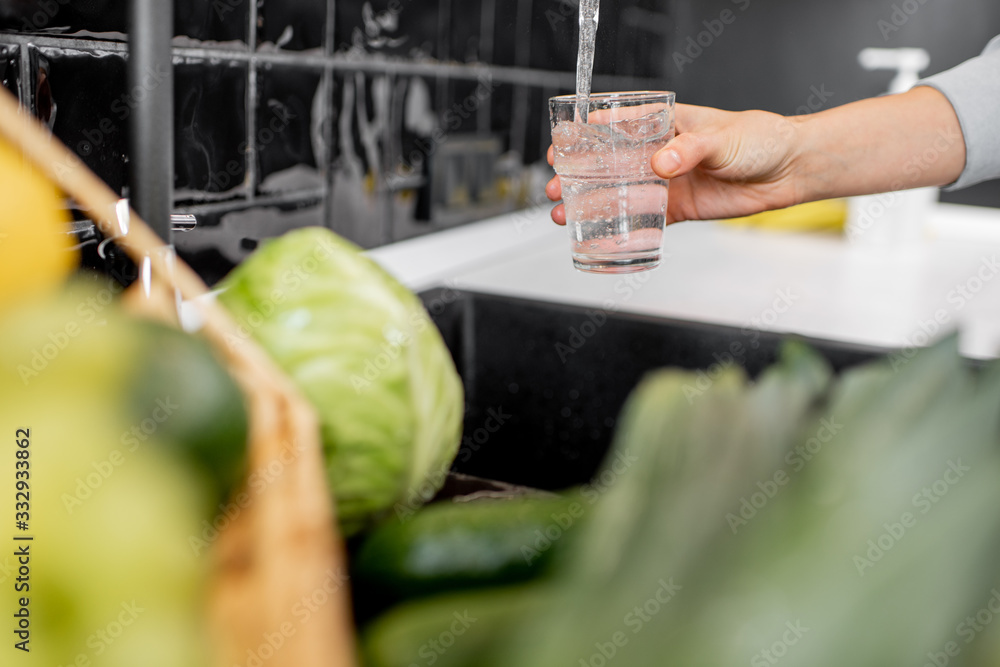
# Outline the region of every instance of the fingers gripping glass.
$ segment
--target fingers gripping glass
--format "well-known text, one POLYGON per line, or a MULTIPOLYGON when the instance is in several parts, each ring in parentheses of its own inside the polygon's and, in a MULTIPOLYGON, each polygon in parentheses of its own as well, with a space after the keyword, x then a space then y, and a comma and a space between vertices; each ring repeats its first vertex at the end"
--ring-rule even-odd
POLYGON ((595 94, 590 96, 587 123, 576 122, 576 95, 555 96, 549 100, 555 171, 560 177, 574 266, 581 271, 601 273, 629 273, 653 268, 660 264, 668 197, 668 182, 653 173, 650 158, 674 136, 674 92, 636 92, 595 94))

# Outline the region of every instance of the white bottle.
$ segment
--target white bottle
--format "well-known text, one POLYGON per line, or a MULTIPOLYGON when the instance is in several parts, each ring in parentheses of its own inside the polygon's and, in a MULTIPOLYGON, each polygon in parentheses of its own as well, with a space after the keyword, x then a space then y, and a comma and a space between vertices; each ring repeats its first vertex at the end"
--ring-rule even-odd
MULTIPOLYGON (((861 245, 885 246, 894 247, 913 245, 925 238, 925 230, 928 213, 938 200, 939 190, 934 186, 851 198, 849 204, 846 235, 849 241, 861 245)), ((890 49, 866 48, 859 53, 859 62, 866 70, 891 69, 897 72, 888 92, 892 94, 906 92, 919 81, 919 73, 929 65, 929 54, 922 48, 896 48, 890 49)))

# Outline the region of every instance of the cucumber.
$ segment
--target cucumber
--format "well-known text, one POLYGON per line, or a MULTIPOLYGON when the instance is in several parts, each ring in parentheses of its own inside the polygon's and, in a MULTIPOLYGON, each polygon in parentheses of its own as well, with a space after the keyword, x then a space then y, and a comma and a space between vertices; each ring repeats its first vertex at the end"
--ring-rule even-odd
POLYGON ((545 572, 557 551, 561 549, 590 506, 575 495, 550 497, 522 497, 511 499, 481 499, 464 502, 442 502, 427 506, 405 521, 391 520, 377 527, 360 546, 353 561, 357 583, 361 590, 393 601, 448 591, 476 588, 527 581, 545 572))
POLYGON ((470 592, 447 594, 404 604, 392 610, 371 624, 362 636, 361 646, 365 667, 407 667, 433 664, 437 667, 492 667, 494 658, 502 654, 503 645, 509 638, 511 631, 522 618, 536 612, 540 605, 546 604, 550 596, 549 588, 544 584, 530 583, 524 585, 470 592))

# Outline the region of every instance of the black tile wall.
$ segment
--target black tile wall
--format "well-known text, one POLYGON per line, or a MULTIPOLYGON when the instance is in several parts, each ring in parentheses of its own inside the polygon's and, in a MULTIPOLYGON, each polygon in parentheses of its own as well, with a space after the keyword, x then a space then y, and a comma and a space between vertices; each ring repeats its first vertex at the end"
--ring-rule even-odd
POLYGON ((19 92, 18 88, 20 79, 20 62, 19 53, 20 49, 16 46, 0 45, 0 85, 17 96, 19 92))
POLYGON ((490 62, 490 54, 484 51, 492 42, 492 34, 487 40, 482 39, 481 29, 482 15, 485 10, 492 14, 493 2, 469 2, 461 0, 451 0, 450 4, 449 25, 448 33, 450 37, 447 46, 448 51, 447 59, 463 63, 490 62))
MULTIPOLYGON (((534 181, 548 141, 547 97, 573 87, 577 13, 571 0, 174 0, 174 209, 198 216, 198 229, 174 237, 178 250, 211 284, 247 255, 260 240, 306 224, 327 225, 365 247, 371 247, 505 212, 528 203, 526 184, 534 181)), ((156 79, 135 86, 126 80, 128 0, 0 0, 0 82, 19 97, 122 196, 128 196, 128 152, 128 129, 136 98, 156 79), (30 72, 31 81, 20 81, 21 71, 30 72)), ((635 47, 625 37, 630 74, 655 86, 656 69, 634 60, 635 47)), ((613 5, 602 18, 602 30, 617 21, 613 5)), ((663 5, 670 0, 640 0, 663 5)))
POLYGON ((529 52, 532 41, 532 31, 535 26, 529 16, 529 8, 532 0, 502 0, 495 3, 492 21, 493 63, 504 66, 527 65, 530 56, 529 52))
MULTIPOLYGON (((123 39, 127 28, 128 0, 51 0, 47 2, 31 0, 6 0, 0 3, 0 29, 52 34, 75 34, 83 32, 110 39, 123 39)), ((210 42, 246 41, 248 29, 247 17, 251 0, 174 0, 174 35, 210 42)))
MULTIPOLYGON (((612 76, 645 77, 655 76, 664 71, 668 53, 668 34, 674 25, 670 4, 661 0, 617 0, 601 4, 594 64, 594 73, 612 76)), ((575 71, 578 40, 578 23, 577 2, 569 0, 539 0, 534 3, 530 25, 519 29, 532 32, 530 62, 534 68, 575 71)), ((514 58, 524 45, 520 40, 504 45, 505 40, 498 38, 498 45, 506 58, 512 57, 506 52, 513 51, 514 58)), ((516 9, 513 18, 509 6, 502 15, 504 25, 517 24, 516 9)), ((512 1, 509 5, 516 7, 517 3, 512 1)))
POLYGON ((174 65, 175 107, 174 123, 175 161, 175 197, 181 200, 215 199, 238 192, 246 186, 248 144, 246 114, 247 64, 236 61, 221 62, 185 61, 174 65))
POLYGON ((532 88, 528 90, 526 102, 527 110, 524 137, 525 147, 524 152, 525 160, 531 163, 545 159, 545 154, 550 143, 550 131, 548 103, 549 97, 566 92, 565 88, 560 90, 532 88))
POLYGON ((352 50, 395 56, 408 56, 416 58, 440 58, 440 46, 442 33, 441 26, 442 15, 439 9, 439 0, 373 0, 364 2, 335 0, 335 41, 334 50, 340 52, 352 50))
POLYGON ((37 51, 31 46, 35 84, 35 110, 44 117, 48 114, 54 134, 77 153, 85 164, 119 193, 124 195, 127 182, 128 129, 126 123, 131 111, 126 83, 126 65, 122 54, 78 51, 59 48, 45 48, 37 51))
POLYGON ((106 33, 125 33, 127 17, 127 0, 53 0, 49 2, 43 2, 31 0, 7 0, 0 4, 0 28, 28 32, 44 32, 52 34, 70 34, 84 32, 97 34, 106 33))
POLYGON ((504 151, 519 150, 511 145, 511 130, 515 115, 514 85, 505 83, 497 83, 493 88, 490 96, 485 102, 489 107, 488 132, 501 139, 504 151))
MULTIPOLYGON (((529 64, 531 68, 575 72, 578 40, 578 15, 575 2, 571 0, 535 0, 531 5, 531 34, 529 64)), ((599 24, 599 31, 603 34, 606 24, 605 19, 611 9, 604 3, 599 24)), ((595 55, 595 69, 599 71, 600 61, 595 55)), ((515 40, 515 49, 523 47, 515 40)))
POLYGON ((490 101, 492 94, 491 85, 474 80, 454 80, 449 83, 448 90, 448 98, 449 102, 444 111, 444 126, 450 134, 460 134, 475 133, 479 127, 479 115, 482 109, 489 109, 490 101))
POLYGON ((35 115, 51 129, 55 120, 56 107, 52 92, 52 82, 50 74, 50 64, 48 58, 37 49, 30 45, 22 45, 20 49, 19 66, 21 70, 18 89, 22 100, 27 100, 35 115))
MULTIPOLYGON (((175 238, 179 251, 212 283, 262 239, 303 224, 325 224, 367 248, 507 211, 539 198, 525 189, 538 180, 549 141, 547 98, 573 90, 577 45, 577 0, 174 0, 175 143, 175 207, 199 216, 199 228, 175 238)), ((595 64, 595 90, 662 88, 677 90, 682 101, 734 108, 759 107, 794 113, 812 84, 826 83, 838 104, 883 91, 890 74, 860 72, 855 59, 860 46, 926 46, 936 72, 975 54, 1000 28, 1000 5, 992 0, 960 0, 937 7, 931 3, 889 39, 878 34, 877 19, 891 15, 895 0, 777 0, 753 3, 682 73, 671 56, 732 0, 606 0, 602 7, 595 64)), ((144 91, 127 84, 125 66, 128 0, 0 0, 0 85, 13 92, 117 192, 128 195, 128 126, 134 97, 144 91)), ((1000 181, 944 196, 951 201, 1000 206, 1000 181)))
POLYGON ((668 6, 658 0, 620 0, 616 4, 615 15, 609 16, 602 13, 601 37, 595 58, 595 70, 607 74, 616 74, 620 76, 641 77, 652 71, 663 72, 667 62, 665 44, 669 37, 676 19, 668 6))
POLYGON ((174 0, 174 34, 180 36, 203 42, 239 42, 245 46, 248 41, 250 3, 257 0, 174 0))
POLYGON ((261 48, 277 48, 297 51, 323 48, 326 25, 327 8, 325 2, 313 0, 285 0, 278 2, 272 1, 261 4, 259 15, 258 41, 261 48))
POLYGON ((332 180, 330 196, 330 227, 365 247, 373 247, 389 240, 386 228, 388 181, 387 175, 395 173, 395 166, 384 169, 386 148, 390 134, 388 130, 381 136, 375 131, 378 126, 388 123, 389 105, 375 102, 379 94, 373 95, 373 89, 386 90, 387 75, 373 76, 358 72, 339 72, 334 75, 332 110, 334 118, 333 137, 332 180))
POLYGON ((325 151, 320 134, 321 124, 325 122, 327 108, 323 103, 321 85, 322 73, 314 70, 304 70, 292 67, 264 65, 258 76, 260 95, 257 107, 255 135, 258 159, 259 190, 263 192, 290 191, 322 187, 322 179, 316 155, 325 151))

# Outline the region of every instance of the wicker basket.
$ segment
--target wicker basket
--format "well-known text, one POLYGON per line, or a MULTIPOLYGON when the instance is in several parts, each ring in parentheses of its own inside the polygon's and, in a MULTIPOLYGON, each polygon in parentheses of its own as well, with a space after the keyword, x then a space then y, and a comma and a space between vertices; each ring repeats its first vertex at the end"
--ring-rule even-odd
POLYGON ((150 277, 125 299, 127 308, 176 323, 178 297, 197 304, 204 325, 200 333, 209 340, 244 392, 249 416, 248 461, 250 471, 271 469, 270 482, 223 530, 214 545, 212 581, 208 604, 217 666, 249 663, 250 655, 273 667, 352 667, 356 664, 348 595, 346 561, 325 479, 315 413, 293 384, 255 343, 238 338, 235 324, 213 300, 202 298, 209 289, 132 210, 125 225, 118 209, 120 199, 69 150, 19 105, 12 95, 0 87, 0 134, 88 212, 106 238, 112 238, 150 277), (240 339, 238 346, 226 342, 240 339))

